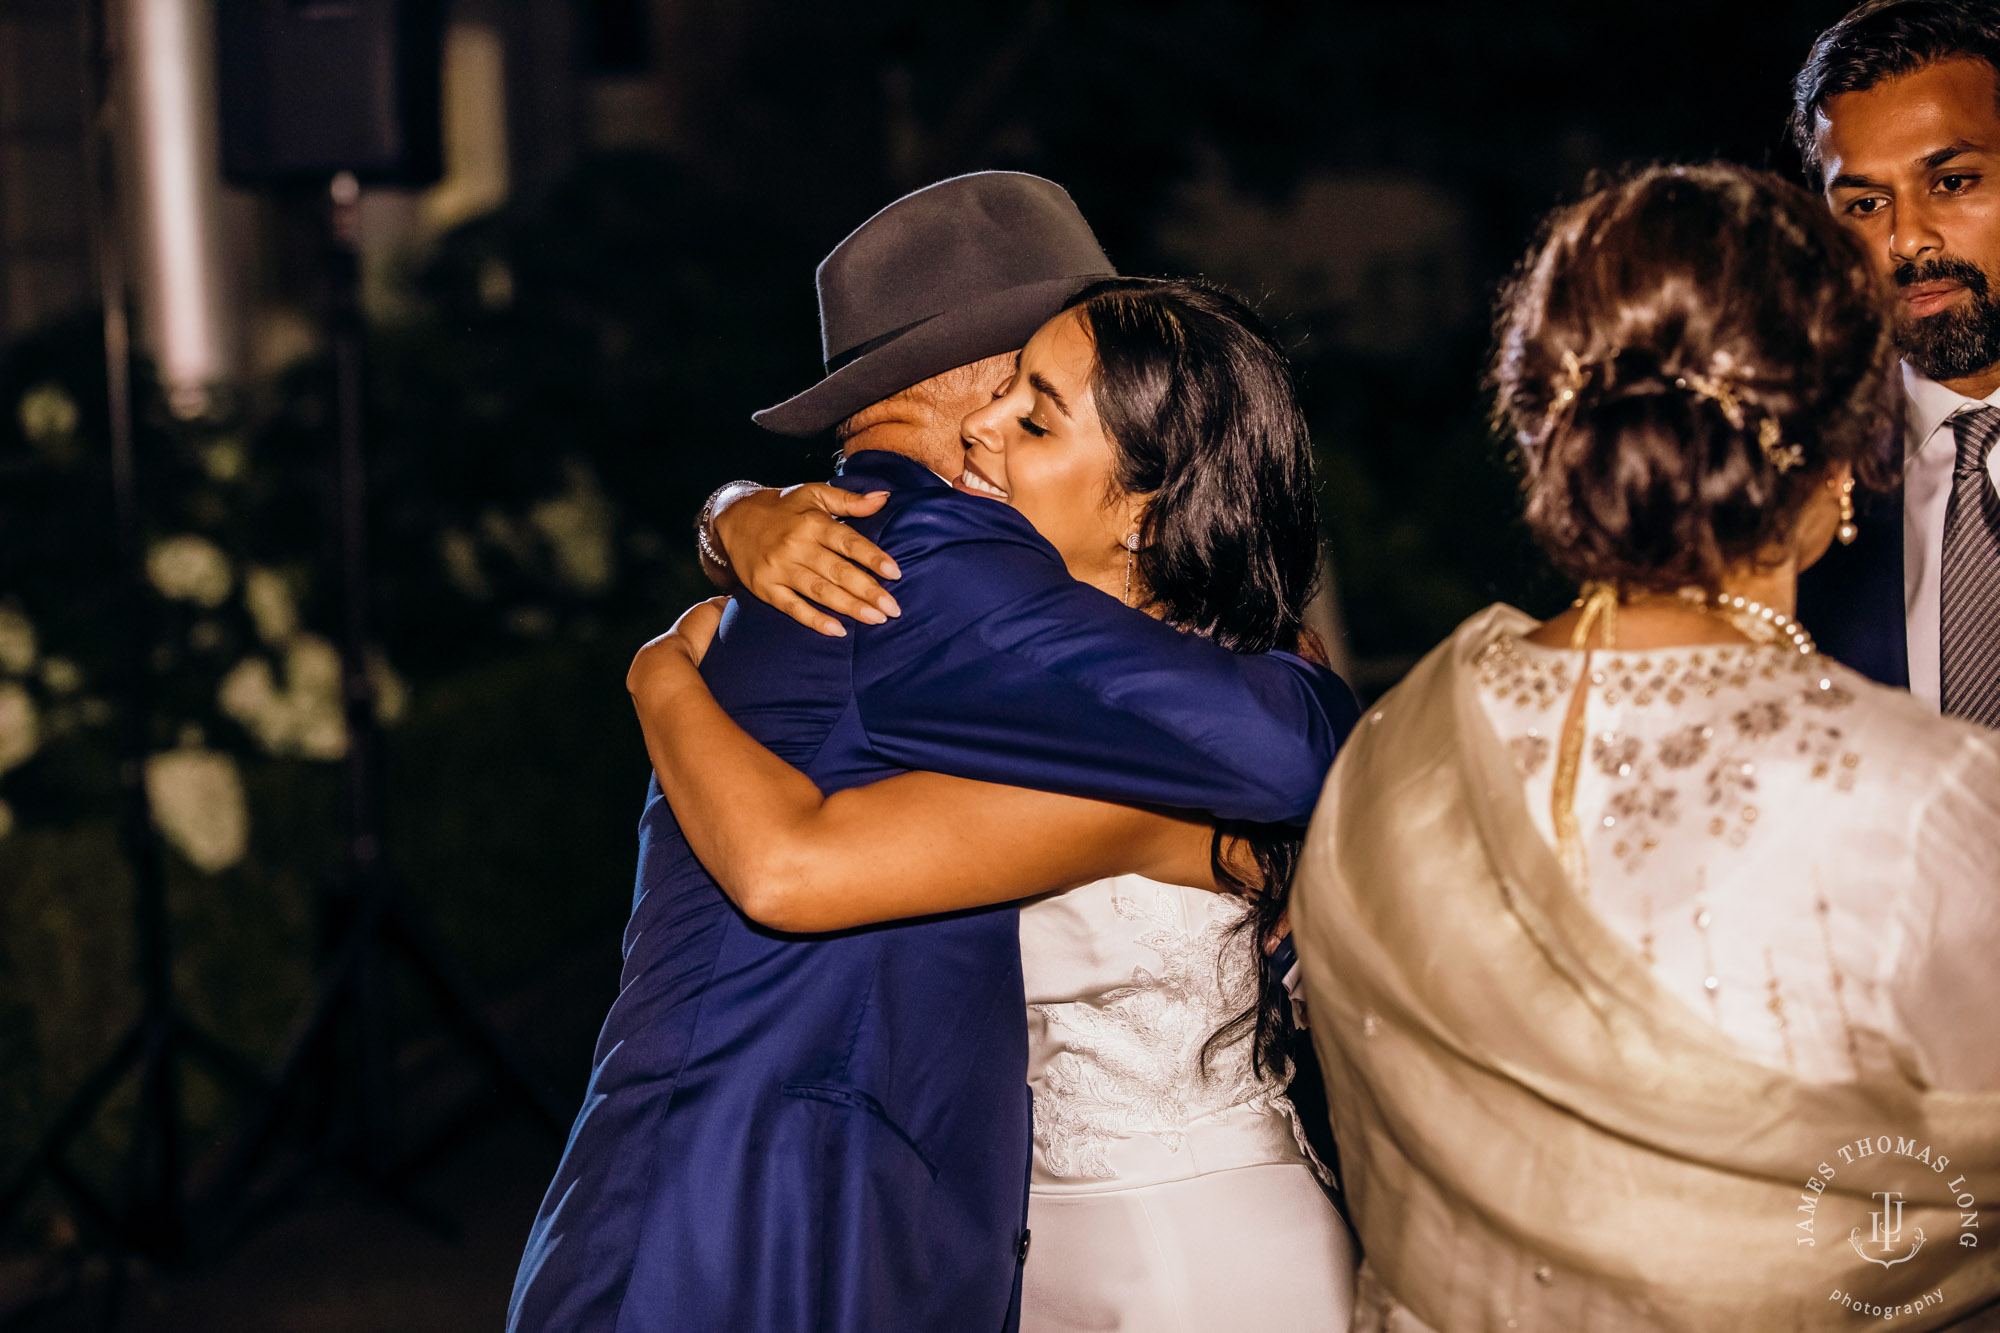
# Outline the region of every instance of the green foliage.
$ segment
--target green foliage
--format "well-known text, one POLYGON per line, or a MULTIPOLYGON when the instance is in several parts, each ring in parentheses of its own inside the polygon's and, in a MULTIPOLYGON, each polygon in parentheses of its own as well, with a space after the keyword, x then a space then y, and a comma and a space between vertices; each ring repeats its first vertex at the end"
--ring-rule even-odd
MULTIPOLYGON (((810 344, 780 354, 760 332, 778 290, 758 251, 786 245, 704 197, 661 161, 627 159, 588 165, 536 217, 479 221, 444 239, 419 277, 414 317, 371 331, 369 425, 376 631, 411 700, 386 743, 391 862, 482 981, 505 986, 578 941, 610 938, 629 907, 633 840, 647 769, 622 682, 633 649, 704 592, 684 532, 699 499, 715 482, 746 473, 788 477, 824 464, 751 428, 746 415, 810 372, 810 344), (735 275, 694 258, 735 253, 735 275)), ((332 866, 341 729, 325 671, 338 607, 327 560, 326 367, 309 361, 245 395, 226 419, 176 422, 142 373, 137 447, 153 579, 146 598, 155 751, 191 745, 240 773, 250 835, 239 861, 207 874, 168 850, 176 991, 194 1018, 254 1061, 266 1059, 309 990, 320 884, 332 866), (257 708, 242 706, 244 672, 264 682, 257 708), (306 667, 323 694, 296 699, 306 667)), ((39 745, 0 779, 11 831, 0 842, 0 1168, 13 1163, 135 1014, 129 873, 117 835, 116 722, 128 625, 112 542, 101 339, 92 319, 45 328, 0 356, 0 610, 28 629, 34 662, 15 672, 0 651, 0 685, 29 691, 39 745)), ((220 1130, 231 1108, 198 1078, 186 1090, 197 1134, 220 1130)), ((100 1174, 124 1104, 117 1101, 78 1152, 100 1174)))

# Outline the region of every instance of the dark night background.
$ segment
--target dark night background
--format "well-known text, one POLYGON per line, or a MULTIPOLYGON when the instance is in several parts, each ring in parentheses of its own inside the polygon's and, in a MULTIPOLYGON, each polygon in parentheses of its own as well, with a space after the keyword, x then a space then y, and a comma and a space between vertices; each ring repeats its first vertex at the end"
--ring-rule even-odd
MULTIPOLYGON (((621 684, 631 651, 701 593, 688 524, 709 489, 737 476, 781 483, 823 475, 833 448, 761 435, 747 417, 819 375, 812 267, 848 230, 903 191, 970 169, 1024 168, 1067 185, 1123 271, 1209 274, 1253 295, 1292 347, 1320 454, 1329 554, 1356 683, 1376 693, 1466 614, 1502 597, 1544 614, 1567 596, 1525 548, 1505 459, 1485 428, 1479 385, 1492 297, 1544 209, 1601 170, 1644 159, 1723 157, 1796 171, 1784 134, 1789 79, 1813 35, 1844 7, 1828 3, 884 3, 836 6, 788 0, 464 1, 449 16, 496 41, 505 74, 488 106, 462 96, 450 114, 505 126, 505 197, 467 217, 388 197, 368 257, 378 634, 402 704, 388 731, 390 855, 566 1110, 580 1099, 595 1027, 614 988, 646 762, 621 684)), ((8 0, 0 13, 0 786, 0 1179, 134 1013, 127 875, 116 834, 113 611, 102 350, 83 224, 77 0, 8 0)), ((230 197, 249 368, 235 393, 187 421, 145 388, 139 437, 149 538, 193 562, 182 584, 159 572, 156 748, 187 757, 194 826, 240 808, 246 827, 168 832, 177 987, 192 1014, 252 1060, 268 1059, 311 979, 316 884, 331 864, 340 731, 326 719, 324 642, 336 625, 324 554, 326 398, 318 343, 312 207, 301 199, 230 197)), ((560 1144, 512 1122, 468 1138, 416 1191, 458 1228, 451 1239, 338 1187, 313 1190, 189 1271, 138 1270, 121 1328, 498 1329, 519 1247, 560 1144)), ((47 1189, 32 1196, 0 1246, 0 1328, 90 1327, 107 1269, 47 1189)), ((416 1106, 451 1079, 450 1056, 412 1005, 403 1074, 416 1106)), ((116 1101, 73 1156, 84 1171, 112 1182, 128 1099, 116 1101)), ((234 1105, 199 1078, 186 1088, 198 1152, 225 1139, 234 1105)))

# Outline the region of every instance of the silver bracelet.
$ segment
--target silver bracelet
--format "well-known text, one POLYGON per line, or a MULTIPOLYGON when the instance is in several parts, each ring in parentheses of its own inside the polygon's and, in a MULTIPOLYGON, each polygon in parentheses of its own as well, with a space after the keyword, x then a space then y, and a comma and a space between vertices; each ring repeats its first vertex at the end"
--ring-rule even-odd
POLYGON ((725 499, 740 490, 755 490, 764 489, 759 482, 739 480, 727 483, 716 489, 708 498, 697 517, 696 532, 697 549, 702 557, 719 569, 727 571, 732 568, 720 546, 712 538, 712 527, 716 511, 725 499))

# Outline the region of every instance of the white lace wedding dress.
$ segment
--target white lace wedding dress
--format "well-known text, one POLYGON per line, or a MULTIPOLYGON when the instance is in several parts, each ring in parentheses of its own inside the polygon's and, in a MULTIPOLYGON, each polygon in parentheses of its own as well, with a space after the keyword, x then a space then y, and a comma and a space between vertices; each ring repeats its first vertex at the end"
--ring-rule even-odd
POLYGON ((1281 1084, 1253 1074, 1249 1034, 1201 1060, 1204 1043, 1254 994, 1255 974, 1241 936, 1230 931, 1246 909, 1240 899, 1124 875, 1034 901, 1021 913, 1035 1129, 1022 1333, 1110 1330, 1187 1333, 1267 1327, 1302 1333, 1348 1329, 1355 1258, 1348 1231, 1320 1184, 1281 1084))

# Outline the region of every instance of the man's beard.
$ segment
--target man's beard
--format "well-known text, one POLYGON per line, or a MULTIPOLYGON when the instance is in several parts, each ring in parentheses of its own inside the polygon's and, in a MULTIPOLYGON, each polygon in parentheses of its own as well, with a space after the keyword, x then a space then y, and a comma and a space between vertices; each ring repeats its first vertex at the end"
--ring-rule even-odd
POLYGON ((1961 258, 1949 257, 1898 266, 1893 275, 1899 288, 1935 281, 1961 282, 1968 294, 1968 300, 1929 316, 1898 319, 1895 331, 1895 342, 1913 366, 1926 377, 1939 383, 1963 379, 1987 370, 2000 361, 2000 301, 1995 300, 1987 274, 1977 266, 1961 258))

